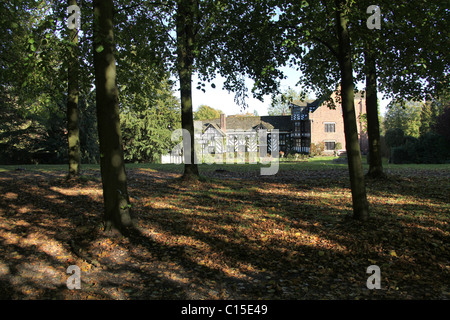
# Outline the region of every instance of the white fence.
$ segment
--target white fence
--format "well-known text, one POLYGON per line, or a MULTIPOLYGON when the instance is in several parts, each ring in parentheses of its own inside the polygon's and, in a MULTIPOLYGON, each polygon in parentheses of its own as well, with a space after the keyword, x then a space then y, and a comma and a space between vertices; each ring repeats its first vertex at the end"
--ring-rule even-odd
POLYGON ((161 163, 166 164, 179 164, 183 163, 183 159, 181 155, 172 155, 170 152, 169 154, 161 156, 161 163))

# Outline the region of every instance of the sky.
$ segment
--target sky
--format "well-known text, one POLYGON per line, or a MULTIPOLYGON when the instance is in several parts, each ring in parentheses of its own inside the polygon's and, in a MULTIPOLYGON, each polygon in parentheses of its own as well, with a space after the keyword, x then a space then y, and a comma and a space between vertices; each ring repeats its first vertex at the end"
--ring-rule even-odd
MULTIPOLYGON (((219 77, 214 82, 217 88, 213 88, 206 83, 205 92, 204 94, 201 90, 196 90, 194 85, 193 88, 193 107, 195 112, 201 104, 207 105, 215 109, 219 109, 227 115, 241 114, 249 112, 252 113, 256 110, 259 116, 268 115, 268 108, 271 102, 271 96, 269 95, 264 97, 264 102, 261 101, 252 97, 250 92, 247 100, 248 108, 244 110, 234 102, 234 94, 222 89, 221 85, 224 81, 224 79, 219 77)), ((298 73, 295 69, 286 67, 281 69, 287 77, 287 79, 281 81, 281 92, 291 87, 298 92, 301 91, 301 87, 296 86, 298 79, 298 73)), ((390 100, 382 100, 382 94, 379 94, 380 104, 380 114, 385 115, 386 107, 390 100)), ((247 84, 250 89, 252 86, 252 81, 248 78, 247 84)), ((194 84, 198 82, 198 78, 194 75, 193 80, 194 84)), ((310 92, 311 97, 315 95, 310 92)))

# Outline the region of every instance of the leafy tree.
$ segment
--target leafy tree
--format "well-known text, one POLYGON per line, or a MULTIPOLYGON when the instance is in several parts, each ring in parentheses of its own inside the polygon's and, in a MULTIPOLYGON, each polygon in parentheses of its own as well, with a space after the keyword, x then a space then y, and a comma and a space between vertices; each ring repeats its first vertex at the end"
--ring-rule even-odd
POLYGON ((283 45, 286 51, 295 56, 294 63, 298 65, 302 72, 301 83, 307 88, 312 88, 318 96, 328 97, 331 105, 332 92, 336 90, 336 80, 340 79, 339 92, 339 98, 343 111, 344 128, 353 203, 353 216, 360 220, 367 220, 369 212, 363 173, 360 148, 358 138, 354 102, 354 86, 352 52, 350 32, 350 26, 353 18, 352 14, 355 10, 354 1, 336 0, 334 1, 308 2, 304 1, 300 2, 285 1, 281 7, 281 12, 279 20, 279 24, 285 35, 283 45), (308 71, 308 69, 314 69, 313 73, 308 71), (320 49, 313 51, 312 50, 320 47, 320 49))
POLYGON ((177 0, 176 5, 175 21, 176 27, 176 52, 177 56, 176 67, 180 83, 181 115, 182 129, 189 131, 189 139, 183 138, 184 162, 185 167, 183 177, 186 178, 199 177, 198 167, 196 163, 194 145, 194 129, 192 99, 192 77, 195 59, 199 53, 199 43, 196 37, 198 25, 197 21, 202 18, 199 15, 199 3, 193 0, 177 0))
MULTIPOLYGON (((442 24, 449 18, 444 1, 423 1, 418 4, 406 1, 382 1, 377 3, 381 11, 381 28, 369 30, 366 22, 369 16, 367 9, 373 2, 363 1, 347 1, 352 48, 354 69, 358 80, 365 81, 365 88, 368 123, 370 161, 369 176, 383 176, 382 170, 379 126, 376 98, 378 92, 383 92, 387 97, 395 98, 422 99, 429 94, 438 95, 448 84, 449 63, 446 57, 446 42, 448 31, 442 24)), ((323 8, 322 15, 315 18, 316 30, 308 30, 308 38, 307 49, 294 41, 296 31, 303 32, 294 24, 301 18, 282 21, 288 28, 287 34, 291 33, 293 37, 286 42, 286 46, 297 48, 298 55, 301 59, 300 69, 305 80, 301 83, 308 85, 320 82, 320 87, 311 87, 327 95, 327 88, 333 87, 339 80, 339 70, 333 45, 335 41, 333 26, 333 1, 321 1, 323 8)), ((302 6, 308 6, 307 2, 302 2, 302 6)))
POLYGON ((449 127, 450 119, 450 104, 447 104, 444 108, 444 110, 437 118, 432 130, 446 138, 449 142, 450 140, 450 125, 449 127))
MULTIPOLYGON (((122 107, 121 118, 121 126, 123 135, 124 149, 124 156, 126 161, 134 162, 157 161, 160 155, 172 149, 174 144, 171 140, 172 131, 181 127, 180 114, 180 105, 178 100, 173 94, 170 84, 167 81, 164 86, 157 90, 153 94, 153 99, 148 99, 148 94, 145 92, 135 95, 132 103, 122 107)), ((132 102, 128 99, 127 102, 132 102)))
POLYGON ((428 132, 418 138, 408 137, 404 139, 404 143, 392 149, 391 161, 396 164, 409 163, 446 163, 450 158, 450 142, 440 135, 432 132, 428 132))
POLYGON ((4 118, 11 123, 7 124, 12 130, 3 131, 3 136, 9 144, 8 148, 4 150, 8 158, 16 162, 25 163, 32 161, 40 162, 41 156, 45 155, 46 161, 50 158, 44 143, 53 139, 51 132, 57 124, 47 121, 51 116, 50 112, 57 110, 57 102, 62 96, 58 93, 60 74, 58 67, 61 52, 58 39, 51 31, 54 25, 47 11, 48 7, 46 3, 39 3, 35 1, 22 1, 18 3, 14 1, 5 1, 0 4, 1 15, 0 22, 4 31, 1 36, 0 65, 1 96, 7 112, 14 110, 17 116, 4 118), (12 142, 20 136, 22 136, 17 143, 12 142), (54 50, 49 50, 50 46, 54 50))
POLYGON ((422 103, 418 102, 406 101, 401 102, 394 102, 389 106, 385 116, 384 125, 387 130, 398 128, 402 129, 402 130, 406 136, 410 136, 418 138, 420 134, 421 119, 421 115, 422 103))
POLYGON ((195 113, 194 111, 194 120, 204 120, 220 118, 220 114, 224 113, 221 110, 215 109, 206 105, 201 105, 195 113))
MULTIPOLYGON (((68 75, 68 88, 67 111, 67 128, 69 168, 68 177, 70 178, 79 176, 80 171, 81 157, 79 128, 79 112, 78 108, 79 90, 79 61, 78 38, 78 29, 76 28, 70 30, 68 36, 68 42, 69 42, 67 55, 68 75)), ((68 6, 77 5, 77 0, 68 0, 67 4, 68 6)))
MULTIPOLYGON (((442 33, 448 33, 442 25, 442 21, 448 20, 448 11, 443 1, 423 1, 418 4, 406 1, 386 2, 381 3, 381 10, 383 18, 381 29, 373 31, 369 33, 362 28, 359 37, 362 41, 364 50, 366 79, 367 107, 369 119, 369 146, 379 151, 377 127, 377 119, 375 114, 375 96, 379 89, 395 100, 406 98, 416 100, 424 99, 430 92, 434 95, 439 94, 443 88, 440 84, 449 70, 448 59, 445 59, 445 37, 442 33), (374 97, 370 97, 371 93, 374 97)), ((368 173, 376 175, 381 173, 381 157, 378 152, 377 156, 368 173)), ((368 2, 358 2, 367 6, 371 4, 368 2)))
MULTIPOLYGON (((273 97, 271 104, 268 109, 268 115, 290 115, 291 110, 290 109, 290 103, 296 101, 301 101, 305 100, 305 94, 301 92, 296 92, 293 88, 288 88, 286 91, 273 97)), ((307 102, 311 102, 311 99, 307 99, 307 102)))
POLYGON ((405 140, 405 136, 403 130, 399 128, 395 128, 387 130, 386 135, 385 137, 387 146, 391 148, 400 146, 400 145, 404 144, 405 140))
POLYGON ((45 133, 45 129, 37 122, 23 115, 16 103, 5 94, 0 101, 0 163, 5 164, 14 164, 21 163, 25 164, 34 162, 33 156, 39 149, 39 145, 41 142, 41 138, 45 133))
POLYGON ((423 103, 422 104, 420 119, 420 126, 419 131, 420 135, 422 135, 433 131, 436 125, 437 121, 439 117, 444 111, 441 104, 428 101, 423 103))
POLYGON ((346 1, 340 0, 335 0, 336 12, 335 23, 337 27, 338 47, 338 61, 341 73, 341 94, 345 136, 348 162, 349 166, 353 203, 354 217, 360 220, 364 220, 368 219, 369 213, 368 204, 366 196, 359 143, 357 136, 357 129, 354 102, 354 90, 353 67, 351 57, 351 46, 348 25, 349 21, 348 12, 351 8, 350 4, 346 1))
MULTIPOLYGON (((90 60, 86 50, 86 41, 75 44, 70 40, 77 40, 77 35, 66 27, 67 12, 67 4, 76 2, 52 2, 20 1, 22 2, 4 1, 2 5, 10 19, 14 18, 8 33, 12 37, 8 41, 11 45, 8 51, 1 55, 2 59, 6 57, 4 67, 7 71, 2 81, 7 87, 4 92, 14 101, 16 110, 24 120, 32 121, 42 130, 38 141, 30 138, 30 143, 36 147, 28 147, 28 157, 21 157, 20 161, 35 161, 68 162, 68 158, 74 156, 75 163, 79 163, 82 157, 94 162, 93 149, 84 142, 93 140, 89 138, 80 143, 81 135, 79 129, 82 119, 77 111, 73 102, 80 99, 82 95, 86 96, 92 85, 89 69, 86 62, 90 60), (75 144, 71 149, 67 146, 71 141, 75 144), (62 103, 69 104, 62 109, 62 103), (73 83, 70 88, 68 93, 69 83, 73 83), (85 148, 80 150, 84 143, 85 148), (68 155, 69 149, 72 156, 68 155)), ((89 16, 84 5, 83 17, 89 16)), ((78 164, 76 171, 71 170, 69 165, 69 171, 76 172, 80 169, 78 164)), ((93 122, 85 117, 84 123, 93 122)), ((82 25, 84 34, 87 26, 82 25)), ((85 126, 84 132, 91 130, 85 126)))
POLYGON ((114 5, 112 0, 94 0, 94 22, 93 45, 94 60, 98 132, 100 147, 100 160, 105 212, 104 211, 105 229, 110 230, 114 229, 125 234, 133 225, 130 206, 122 145, 122 136, 120 128, 119 103, 119 95, 116 80, 116 69, 114 53, 114 40, 113 23, 114 5))
MULTIPOLYGON (((193 135, 194 131, 192 101, 192 73, 197 72, 201 80, 196 89, 205 91, 205 82, 211 82, 218 73, 227 79, 222 86, 227 90, 236 92, 235 101, 245 105, 246 89, 243 74, 247 73, 258 74, 258 83, 269 85, 260 87, 274 88, 275 79, 271 76, 279 73, 273 68, 266 69, 265 63, 257 62, 263 53, 269 53, 267 46, 271 41, 266 24, 272 18, 269 14, 270 9, 264 2, 244 1, 243 2, 206 0, 202 1, 188 0, 184 1, 165 1, 155 4, 147 3, 142 7, 150 9, 144 13, 155 18, 153 20, 161 22, 157 25, 148 20, 148 25, 153 24, 156 35, 152 40, 150 48, 157 48, 158 54, 167 60, 172 72, 176 75, 180 85, 181 120, 183 129, 188 130, 191 142, 184 138, 185 161, 183 178, 198 177, 198 168, 195 162, 194 143, 193 135), (170 39, 162 43, 157 39, 170 39), (170 49, 164 51, 161 47, 170 49)), ((215 83, 211 83, 211 87, 215 87, 215 83)))

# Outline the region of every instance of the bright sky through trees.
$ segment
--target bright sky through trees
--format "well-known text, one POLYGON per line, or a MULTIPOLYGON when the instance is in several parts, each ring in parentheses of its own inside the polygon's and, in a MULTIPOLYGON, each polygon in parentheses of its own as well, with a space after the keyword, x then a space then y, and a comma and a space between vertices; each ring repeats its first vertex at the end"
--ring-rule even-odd
MULTIPOLYGON (((271 100, 271 96, 266 96, 263 102, 250 96, 248 97, 249 110, 241 110, 241 107, 236 104, 234 100, 234 93, 229 93, 225 90, 222 90, 221 83, 223 83, 224 79, 217 75, 216 84, 216 88, 212 88, 210 85, 206 85, 206 92, 204 93, 200 90, 193 90, 193 99, 194 111, 201 105, 207 105, 214 108, 222 110, 225 114, 230 115, 242 113, 249 111, 257 110, 259 115, 267 115, 271 100)), ((286 67, 282 69, 285 72, 287 79, 281 81, 281 91, 285 90, 289 87, 293 88, 298 91, 300 91, 301 87, 295 86, 298 79, 298 71, 292 68, 286 67)), ((382 94, 379 94, 380 104, 380 111, 381 115, 384 115, 386 111, 386 107, 390 100, 382 100, 382 94)), ((248 87, 251 88, 253 83, 251 80, 247 80, 248 87)), ((358 83, 356 87, 364 89, 363 84, 358 83)), ((198 79, 195 75, 192 83, 197 83, 198 79)), ((313 96, 315 94, 309 93, 313 96)))

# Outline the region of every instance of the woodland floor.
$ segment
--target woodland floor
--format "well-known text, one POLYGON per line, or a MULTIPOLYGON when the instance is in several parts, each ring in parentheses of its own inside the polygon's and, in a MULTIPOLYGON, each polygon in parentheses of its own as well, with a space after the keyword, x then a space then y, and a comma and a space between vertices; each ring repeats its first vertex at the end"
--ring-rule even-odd
POLYGON ((205 180, 194 185, 178 181, 179 174, 145 169, 128 169, 129 188, 133 211, 142 235, 129 238, 108 235, 102 231, 102 195, 99 170, 87 170, 80 181, 65 181, 65 172, 28 170, 0 172, 0 299, 126 299, 363 299, 449 299, 450 248, 449 233, 450 203, 450 170, 390 170, 387 180, 366 180, 372 218, 364 224, 347 218, 351 215, 351 199, 347 170, 343 168, 312 171, 283 171, 274 176, 258 177, 256 173, 207 171, 205 180), (71 264, 81 267, 81 290, 67 289, 67 269, 71 264), (369 290, 366 285, 369 265, 379 265, 381 273, 381 290, 369 290))

